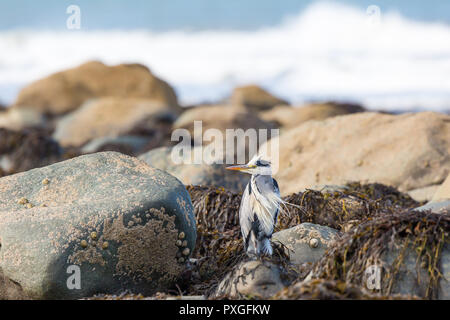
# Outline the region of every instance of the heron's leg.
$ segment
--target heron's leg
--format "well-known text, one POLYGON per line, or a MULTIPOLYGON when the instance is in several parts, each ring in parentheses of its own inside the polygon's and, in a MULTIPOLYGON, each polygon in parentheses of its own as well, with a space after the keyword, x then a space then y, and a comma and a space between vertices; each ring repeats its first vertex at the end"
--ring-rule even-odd
POLYGON ((266 237, 264 237, 264 238, 258 241, 258 253, 261 255, 271 256, 273 252, 272 245, 271 247, 270 239, 266 237))
POLYGON ((254 257, 255 259, 258 255, 257 246, 257 240, 253 232, 250 232, 249 236, 249 240, 247 243, 246 252, 249 257, 254 257))

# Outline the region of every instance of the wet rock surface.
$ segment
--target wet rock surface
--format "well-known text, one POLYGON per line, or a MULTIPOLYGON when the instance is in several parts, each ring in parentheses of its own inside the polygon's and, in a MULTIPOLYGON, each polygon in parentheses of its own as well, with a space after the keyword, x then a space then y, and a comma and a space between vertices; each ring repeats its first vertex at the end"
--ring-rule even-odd
POLYGON ((191 200, 185 188, 177 179, 162 171, 150 167, 137 159, 113 152, 106 152, 83 156, 49 166, 5 177, 0 180, 0 267, 3 286, 0 290, 4 298, 21 297, 37 299, 62 299, 86 297, 99 293, 118 293, 127 290, 149 295, 159 290, 165 290, 174 284, 179 277, 195 245, 196 229, 191 200), (66 270, 73 265, 80 267, 81 283, 80 289, 69 289, 67 285, 69 275, 66 270))

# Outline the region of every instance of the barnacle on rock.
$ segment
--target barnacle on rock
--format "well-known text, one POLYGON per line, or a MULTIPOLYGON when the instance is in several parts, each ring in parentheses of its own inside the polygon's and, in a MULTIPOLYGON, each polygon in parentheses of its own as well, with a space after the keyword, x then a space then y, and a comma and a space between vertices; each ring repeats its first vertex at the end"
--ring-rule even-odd
POLYGON ((27 199, 24 197, 23 197, 17 200, 18 205, 19 204, 24 205, 28 203, 28 199, 27 199))
POLYGON ((319 240, 315 238, 312 238, 309 243, 310 247, 315 248, 317 248, 319 244, 319 240))
POLYGON ((86 248, 88 246, 88 242, 86 240, 82 240, 80 243, 80 244, 82 248, 86 248))

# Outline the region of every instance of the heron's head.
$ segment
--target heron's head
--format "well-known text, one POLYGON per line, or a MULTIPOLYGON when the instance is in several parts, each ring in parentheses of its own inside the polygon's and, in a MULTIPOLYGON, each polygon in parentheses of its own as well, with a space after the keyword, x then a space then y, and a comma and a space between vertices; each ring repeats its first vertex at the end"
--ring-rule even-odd
POLYGON ((272 174, 271 165, 269 161, 262 159, 260 155, 259 157, 258 155, 254 157, 246 164, 242 165, 237 165, 228 167, 225 169, 239 171, 251 174, 270 175, 272 174))

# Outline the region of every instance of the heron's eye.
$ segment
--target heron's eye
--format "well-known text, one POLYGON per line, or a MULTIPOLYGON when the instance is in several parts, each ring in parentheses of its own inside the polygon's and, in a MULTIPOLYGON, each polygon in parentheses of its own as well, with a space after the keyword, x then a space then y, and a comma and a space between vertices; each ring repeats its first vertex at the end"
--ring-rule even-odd
POLYGON ((270 164, 269 163, 265 161, 263 162, 259 160, 257 160, 256 165, 262 167, 268 167, 270 164))

